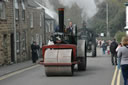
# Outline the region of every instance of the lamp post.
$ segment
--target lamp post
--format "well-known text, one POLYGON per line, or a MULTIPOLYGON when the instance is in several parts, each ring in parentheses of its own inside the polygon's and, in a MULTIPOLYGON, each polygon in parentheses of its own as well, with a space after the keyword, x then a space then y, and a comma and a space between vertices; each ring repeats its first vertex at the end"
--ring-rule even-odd
POLYGON ((43 9, 43 14, 44 18, 43 16, 44 20, 44 42, 46 45, 46 22, 45 13, 45 9, 43 9))
POLYGON ((125 3, 126 9, 126 25, 124 29, 126 30, 126 34, 128 37, 128 2, 125 3))
POLYGON ((107 33, 107 37, 111 37, 110 36, 108 25, 108 3, 106 3, 106 23, 107 33))

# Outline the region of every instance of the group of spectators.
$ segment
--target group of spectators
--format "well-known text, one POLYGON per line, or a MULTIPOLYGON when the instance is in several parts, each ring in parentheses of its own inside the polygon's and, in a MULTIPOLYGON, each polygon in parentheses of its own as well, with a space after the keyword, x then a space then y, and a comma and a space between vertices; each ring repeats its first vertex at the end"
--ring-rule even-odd
POLYGON ((106 54, 106 52, 109 56, 110 52, 110 44, 113 42, 110 40, 106 41, 104 40, 99 40, 97 41, 98 47, 102 48, 103 54, 106 54))
POLYGON ((123 37, 121 42, 118 44, 114 38, 111 42, 110 40, 107 42, 102 40, 98 41, 98 46, 102 48, 103 53, 104 55, 107 51, 108 55, 110 50, 111 55, 111 59, 112 65, 119 65, 117 66, 119 70, 121 67, 123 77, 124 79, 124 85, 128 85, 128 36, 125 37, 123 37))

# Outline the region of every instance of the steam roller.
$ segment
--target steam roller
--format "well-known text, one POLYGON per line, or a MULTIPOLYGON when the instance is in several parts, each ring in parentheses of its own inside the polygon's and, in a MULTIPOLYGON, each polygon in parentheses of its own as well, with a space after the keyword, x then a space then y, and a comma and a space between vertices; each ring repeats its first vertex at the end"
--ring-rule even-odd
POLYGON ((86 45, 85 40, 81 40, 77 39, 77 26, 75 25, 73 25, 73 29, 71 33, 66 33, 64 30, 64 8, 60 8, 58 9, 59 11, 59 31, 54 33, 53 34, 51 37, 50 41, 54 43, 50 45, 44 45, 42 49, 43 49, 43 61, 40 62, 40 64, 44 65, 45 71, 46 76, 72 76, 74 73, 74 65, 77 64, 78 68, 78 70, 86 70, 86 45))

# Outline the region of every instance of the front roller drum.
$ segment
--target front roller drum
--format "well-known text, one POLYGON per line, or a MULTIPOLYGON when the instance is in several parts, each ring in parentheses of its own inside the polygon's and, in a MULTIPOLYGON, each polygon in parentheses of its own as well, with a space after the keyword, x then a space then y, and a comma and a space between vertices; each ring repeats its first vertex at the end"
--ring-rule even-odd
POLYGON ((72 65, 70 66, 45 66, 45 72, 46 76, 72 76, 73 74, 74 66, 72 65))
POLYGON ((74 65, 70 62, 72 62, 72 49, 48 49, 47 51, 46 49, 44 60, 44 64, 46 76, 69 76, 73 75, 73 71, 74 65))

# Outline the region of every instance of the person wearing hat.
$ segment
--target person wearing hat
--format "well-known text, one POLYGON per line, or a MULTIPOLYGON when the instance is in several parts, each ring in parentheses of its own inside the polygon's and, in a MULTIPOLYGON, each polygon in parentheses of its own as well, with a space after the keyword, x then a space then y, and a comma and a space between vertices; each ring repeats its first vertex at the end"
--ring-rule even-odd
POLYGON ((34 40, 31 46, 32 54, 32 62, 35 63, 36 63, 36 62, 38 59, 37 49, 38 49, 35 41, 34 40))

